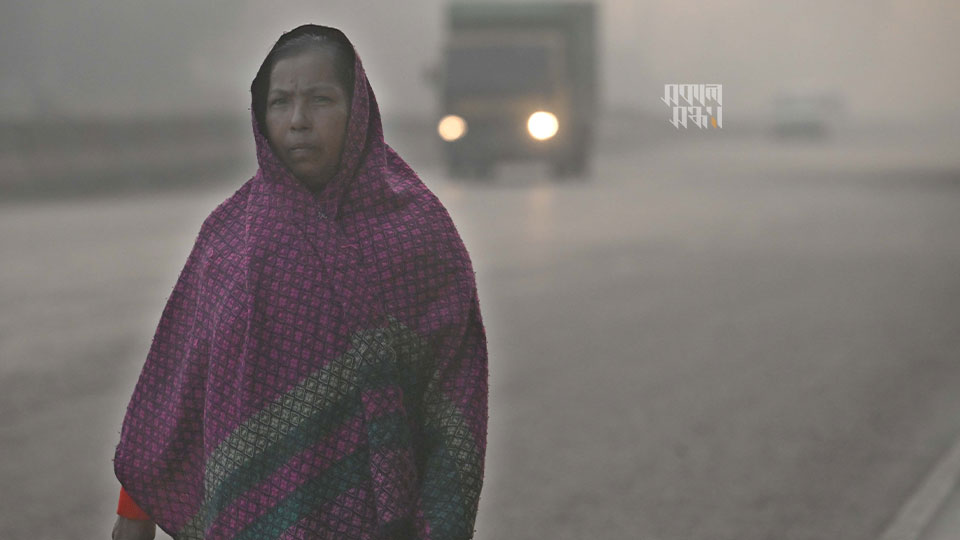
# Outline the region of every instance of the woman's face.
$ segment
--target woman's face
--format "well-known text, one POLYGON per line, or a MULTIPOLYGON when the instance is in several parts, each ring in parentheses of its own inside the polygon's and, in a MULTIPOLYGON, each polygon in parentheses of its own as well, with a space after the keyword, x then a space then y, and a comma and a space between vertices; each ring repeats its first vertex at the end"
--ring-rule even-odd
POLYGON ((282 161, 300 181, 312 186, 319 187, 335 175, 338 167, 349 114, 348 94, 337 79, 335 68, 335 52, 328 47, 309 49, 296 55, 278 60, 273 66, 267 95, 265 116, 267 135, 272 147, 282 161))

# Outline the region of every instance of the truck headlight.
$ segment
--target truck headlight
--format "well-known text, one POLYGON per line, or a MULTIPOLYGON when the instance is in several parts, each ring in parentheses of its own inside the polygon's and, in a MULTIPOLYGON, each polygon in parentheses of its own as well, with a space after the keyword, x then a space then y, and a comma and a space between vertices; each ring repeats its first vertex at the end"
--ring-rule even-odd
POLYGON ((529 134, 534 138, 538 140, 547 140, 554 136, 558 131, 559 125, 557 117, 552 113, 545 111, 537 111, 528 118, 527 127, 529 134))
POLYGON ((455 115, 447 115, 441 119, 438 125, 438 132, 440 136, 444 141, 451 142, 463 137, 467 131, 467 123, 462 117, 455 115))

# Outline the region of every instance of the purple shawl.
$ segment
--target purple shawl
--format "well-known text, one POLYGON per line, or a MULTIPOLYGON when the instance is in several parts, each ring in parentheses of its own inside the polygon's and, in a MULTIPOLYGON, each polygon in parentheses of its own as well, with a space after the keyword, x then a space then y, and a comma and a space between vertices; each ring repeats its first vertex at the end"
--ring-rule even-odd
POLYGON ((468 254, 445 208, 404 161, 384 142, 378 106, 357 54, 353 97, 340 170, 318 194, 307 190, 280 162, 253 119, 259 171, 208 216, 166 305, 126 413, 114 459, 115 474, 129 495, 161 528, 176 539, 385 539, 390 538, 471 539, 484 472, 487 419, 487 352, 474 275, 468 254))

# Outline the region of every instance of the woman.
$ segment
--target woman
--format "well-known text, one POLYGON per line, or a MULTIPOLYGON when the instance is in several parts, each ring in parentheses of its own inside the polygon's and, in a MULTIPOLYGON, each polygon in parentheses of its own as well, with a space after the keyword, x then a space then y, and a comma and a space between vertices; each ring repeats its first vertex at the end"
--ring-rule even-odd
POLYGON ((260 170, 207 218, 166 306, 126 414, 113 465, 122 489, 114 538, 153 538, 156 524, 177 539, 222 538, 438 539, 471 537, 483 478, 487 420, 487 349, 471 261, 445 209, 405 163, 383 140, 378 107, 358 56, 348 39, 337 29, 307 24, 283 35, 269 53, 252 84, 252 118, 260 170))

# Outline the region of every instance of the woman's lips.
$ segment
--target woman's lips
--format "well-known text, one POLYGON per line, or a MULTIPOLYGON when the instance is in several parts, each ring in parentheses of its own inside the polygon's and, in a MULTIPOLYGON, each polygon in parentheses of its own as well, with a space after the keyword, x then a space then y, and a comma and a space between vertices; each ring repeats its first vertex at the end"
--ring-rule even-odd
POLYGON ((319 147, 314 146, 310 145, 298 145, 296 146, 291 146, 288 151, 291 156, 307 156, 319 153, 319 147))

